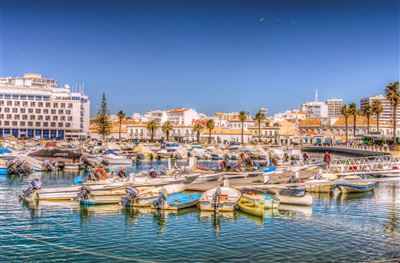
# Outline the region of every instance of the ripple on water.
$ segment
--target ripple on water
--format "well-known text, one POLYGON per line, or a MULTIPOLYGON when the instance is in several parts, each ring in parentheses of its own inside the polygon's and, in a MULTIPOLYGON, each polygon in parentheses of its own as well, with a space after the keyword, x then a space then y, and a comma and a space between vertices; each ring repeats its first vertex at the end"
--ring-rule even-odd
MULTIPOLYGON (((289 262, 365 261, 400 258, 399 246, 400 242, 400 183, 381 183, 374 192, 361 195, 342 195, 338 193, 329 196, 315 195, 315 201, 312 208, 287 207, 262 220, 239 212, 215 218, 206 214, 201 214, 195 209, 190 209, 179 214, 167 212, 147 211, 138 212, 122 209, 116 206, 81 208, 75 204, 47 204, 43 202, 37 206, 19 203, 17 193, 29 180, 18 181, 2 180, 0 184, 0 224, 0 260, 25 262, 38 261, 126 261, 130 259, 163 262, 213 262, 229 261, 276 262, 280 261, 289 262)), ((55 185, 68 184, 73 176, 52 179, 51 174, 44 177, 46 183, 55 185)))

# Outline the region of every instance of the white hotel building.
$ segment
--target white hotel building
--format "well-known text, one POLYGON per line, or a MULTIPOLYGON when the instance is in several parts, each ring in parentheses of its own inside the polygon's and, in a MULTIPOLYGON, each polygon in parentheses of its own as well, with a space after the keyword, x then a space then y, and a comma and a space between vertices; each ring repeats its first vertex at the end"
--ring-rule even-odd
POLYGON ((80 92, 72 92, 68 85, 61 87, 58 86, 56 81, 52 79, 44 78, 39 74, 26 74, 22 77, 12 78, 13 77, 0 78, 0 138, 12 136, 17 137, 35 137, 45 139, 53 139, 76 138, 88 135, 89 127, 90 102, 88 96, 80 92))

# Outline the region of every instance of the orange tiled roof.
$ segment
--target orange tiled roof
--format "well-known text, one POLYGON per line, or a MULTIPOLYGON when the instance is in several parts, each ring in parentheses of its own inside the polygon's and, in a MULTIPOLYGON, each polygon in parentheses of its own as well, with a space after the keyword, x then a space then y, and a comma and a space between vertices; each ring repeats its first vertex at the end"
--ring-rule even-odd
POLYGON ((180 113, 184 112, 188 110, 187 108, 176 108, 178 109, 174 109, 168 110, 168 113, 180 113))
POLYGON ((319 118, 306 118, 308 119, 300 120, 299 125, 300 126, 320 126, 321 124, 321 119, 319 118))
MULTIPOLYGON (((367 125, 367 117, 365 116, 357 116, 356 119, 356 125, 367 125)), ((345 119, 344 117, 340 117, 334 124, 333 126, 345 126, 345 119)), ((349 116, 348 119, 348 126, 353 125, 354 121, 354 120, 353 116, 349 116)), ((373 118, 371 116, 370 121, 370 125, 376 125, 377 123, 377 121, 373 118)))

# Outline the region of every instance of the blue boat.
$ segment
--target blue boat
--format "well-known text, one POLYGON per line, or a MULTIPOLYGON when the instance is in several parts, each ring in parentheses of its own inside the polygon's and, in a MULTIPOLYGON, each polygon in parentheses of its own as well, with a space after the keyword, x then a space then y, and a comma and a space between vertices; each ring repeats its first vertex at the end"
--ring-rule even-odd
POLYGON ((191 207, 197 205, 201 197, 201 194, 197 193, 189 193, 179 192, 181 193, 176 193, 168 195, 168 196, 163 203, 159 208, 161 209, 168 210, 177 210, 191 207))
POLYGON ((8 175, 8 168, 6 167, 2 167, 1 165, 0 170, 0 175, 8 175))
POLYGON ((277 170, 275 166, 270 166, 267 168, 261 170, 265 173, 272 173, 276 171, 277 170))
POLYGON ((372 179, 372 177, 367 175, 363 176, 355 175, 349 175, 351 176, 346 176, 341 179, 345 181, 337 184, 336 185, 342 193, 368 192, 373 190, 376 187, 377 183, 373 181, 360 181, 358 180, 367 179, 372 179))

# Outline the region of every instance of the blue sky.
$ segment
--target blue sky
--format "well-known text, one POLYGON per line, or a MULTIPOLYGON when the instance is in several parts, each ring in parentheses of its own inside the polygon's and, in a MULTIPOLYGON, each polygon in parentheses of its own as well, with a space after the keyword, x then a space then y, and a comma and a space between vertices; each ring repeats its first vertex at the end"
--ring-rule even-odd
POLYGON ((92 99, 92 114, 96 111, 102 92, 106 93, 111 111, 142 112, 157 108, 191 107, 208 114, 218 111, 233 111, 246 110, 254 113, 261 105, 273 112, 298 107, 303 100, 312 100, 317 89, 322 100, 331 97, 342 97, 347 102, 358 102, 360 98, 380 93, 388 82, 399 80, 400 70, 399 38, 400 10, 399 1, 264 1, 218 1, 173 2, 105 1, 20 1, 0 0, 0 11, 2 15, 1 54, 2 76, 19 76, 26 72, 37 72, 57 80, 63 84, 85 83, 85 89, 92 99))

